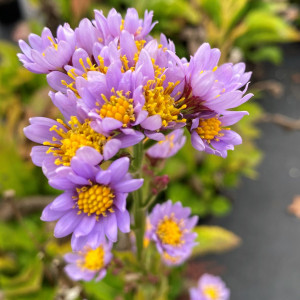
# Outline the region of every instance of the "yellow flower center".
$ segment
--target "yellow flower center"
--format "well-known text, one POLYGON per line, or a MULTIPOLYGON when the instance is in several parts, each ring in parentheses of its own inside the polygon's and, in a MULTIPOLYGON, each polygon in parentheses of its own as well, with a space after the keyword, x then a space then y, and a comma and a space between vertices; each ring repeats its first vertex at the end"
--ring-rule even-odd
POLYGON ((135 121, 133 105, 132 106, 133 100, 134 99, 129 99, 123 95, 122 91, 118 91, 114 93, 116 94, 111 96, 109 100, 103 95, 102 96, 106 103, 104 104, 98 112, 99 114, 102 118, 106 117, 110 117, 115 119, 123 123, 123 127, 126 127, 129 123, 131 121, 135 121))
POLYGON ((183 243, 182 239, 183 233, 183 232, 180 227, 177 220, 172 216, 170 217, 166 216, 159 222, 156 233, 163 244, 169 244, 167 245, 177 246, 183 243))
POLYGON ((209 144, 211 141, 212 140, 219 141, 218 137, 220 137, 224 135, 225 134, 219 133, 222 129, 223 131, 225 129, 221 127, 221 121, 216 117, 212 117, 214 118, 206 119, 200 119, 199 122, 198 129, 197 127, 196 131, 202 139, 205 139, 209 144))
POLYGON ((143 108, 144 110, 148 111, 150 117, 151 116, 159 114, 162 120, 162 124, 165 128, 171 122, 185 122, 185 119, 179 119, 180 111, 185 108, 187 108, 185 104, 178 108, 175 107, 175 99, 171 95, 174 89, 180 82, 172 83, 174 82, 169 82, 166 88, 162 87, 166 77, 165 75, 159 75, 164 71, 160 68, 154 65, 155 73, 155 80, 149 80, 145 86, 144 85, 145 104, 143 108))
POLYGON ((212 285, 208 285, 210 286, 205 287, 203 290, 204 295, 207 297, 209 298, 207 299, 214 300, 218 300, 220 296, 219 290, 217 289, 218 288, 212 285))
POLYGON ((115 196, 112 190, 108 186, 96 184, 92 186, 85 186, 81 188, 77 188, 78 197, 74 196, 77 198, 77 205, 79 210, 78 214, 84 213, 89 216, 92 214, 96 214, 97 217, 101 215, 106 216, 107 211, 114 212, 112 208, 113 200, 115 196))
POLYGON ((77 118, 78 117, 72 116, 70 121, 68 123, 69 125, 65 124, 62 120, 58 119, 56 121, 64 126, 67 131, 61 128, 59 128, 55 125, 51 127, 50 131, 55 131, 62 139, 58 139, 54 137, 52 138, 52 142, 47 141, 42 144, 48 146, 52 146, 48 149, 47 153, 53 153, 53 155, 58 157, 55 161, 55 165, 60 165, 69 166, 71 159, 75 156, 76 152, 80 147, 87 146, 93 147, 95 149, 100 153, 103 154, 103 148, 106 143, 110 138, 96 132, 90 127, 90 121, 86 121, 85 123, 81 124, 77 118), (56 143, 58 142, 62 144, 56 143))
POLYGON ((104 267, 104 257, 105 253, 103 247, 101 246, 94 250, 92 249, 87 250, 86 253, 82 254, 84 255, 84 261, 82 261, 78 262, 79 266, 85 269, 87 269, 93 271, 97 271, 104 267))

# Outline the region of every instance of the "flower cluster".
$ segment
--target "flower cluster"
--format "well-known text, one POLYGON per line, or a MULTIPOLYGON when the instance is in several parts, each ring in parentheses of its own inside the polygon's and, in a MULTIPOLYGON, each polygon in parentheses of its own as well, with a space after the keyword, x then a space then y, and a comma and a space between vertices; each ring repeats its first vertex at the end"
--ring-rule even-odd
MULTIPOLYGON (((124 18, 113 8, 106 18, 102 12, 96 10, 94 20, 83 19, 74 31, 67 23, 58 28, 55 38, 47 27, 40 36, 33 34, 29 35, 29 44, 23 41, 18 42, 22 51, 18 56, 25 68, 34 73, 46 74, 48 83, 53 90, 48 94, 64 118, 55 120, 42 117, 30 118, 30 125, 24 129, 26 137, 40 145, 33 147, 31 154, 33 162, 42 169, 52 187, 64 192, 44 209, 41 219, 45 221, 57 221, 54 232, 55 237, 64 237, 72 233, 71 245, 76 254, 67 255, 66 259, 70 264, 66 269, 72 278, 88 280, 97 275, 97 280, 104 276, 104 268, 110 259, 108 242, 117 242, 118 229, 125 233, 130 232, 130 218, 126 203, 128 193, 135 191, 143 185, 143 179, 134 179, 128 172, 132 156, 122 157, 120 150, 151 140, 157 143, 147 151, 147 156, 155 158, 167 158, 175 154, 185 143, 184 126, 190 134, 192 144, 195 149, 223 157, 242 141, 240 136, 228 127, 241 119, 247 112, 230 110, 250 99, 252 95, 246 92, 251 73, 246 71, 243 63, 218 65, 220 54, 219 49, 211 49, 207 43, 203 44, 189 61, 176 56, 175 45, 162 34, 159 42, 149 35, 156 22, 152 22, 153 13, 146 11, 142 20, 135 9, 129 8, 124 18)), ((150 235, 166 263, 179 264, 189 256, 194 245, 195 235, 192 230, 198 218, 189 218, 190 210, 179 203, 173 204, 169 201, 164 204, 156 206, 150 216, 151 230, 150 235)))

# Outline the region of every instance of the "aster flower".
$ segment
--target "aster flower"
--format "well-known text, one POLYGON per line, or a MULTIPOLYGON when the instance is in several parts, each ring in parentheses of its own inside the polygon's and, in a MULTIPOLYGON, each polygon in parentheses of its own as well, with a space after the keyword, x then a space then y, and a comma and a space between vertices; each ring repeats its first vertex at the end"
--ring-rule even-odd
POLYGON ((245 72, 245 63, 234 64, 228 63, 218 66, 218 62, 221 54, 219 49, 211 49, 208 43, 204 43, 199 48, 195 54, 191 59, 189 63, 179 60, 171 51, 170 53, 184 72, 185 84, 184 92, 181 99, 178 100, 177 106, 186 105, 186 108, 182 112, 185 118, 197 117, 200 113, 207 112, 212 112, 221 113, 229 109, 237 107, 250 99, 253 95, 251 93, 244 95, 247 89, 247 84, 251 76, 251 72, 245 72), (246 86, 243 91, 239 90, 246 84, 246 86))
POLYGON ((173 204, 171 200, 169 200, 165 203, 156 205, 151 213, 149 217, 151 225, 151 238, 156 244, 157 249, 161 254, 164 261, 168 261, 172 263, 172 258, 174 258, 174 264, 180 263, 190 255, 193 247, 196 245, 195 239, 197 234, 191 231, 197 222, 198 218, 197 216, 189 218, 190 212, 191 212, 190 208, 182 207, 180 202, 173 204))
POLYGON ((198 282, 198 284, 197 288, 194 288, 190 289, 190 300, 229 300, 230 296, 230 291, 226 286, 224 282, 222 281, 220 277, 215 276, 207 274, 203 274, 205 275, 202 275, 198 282))
POLYGON ((111 9, 106 19, 102 12, 102 11, 95 10, 95 25, 98 30, 102 33, 104 38, 103 41, 106 45, 115 38, 120 36, 121 32, 124 30, 133 35, 135 39, 140 40, 146 38, 157 22, 152 23, 153 13, 152 11, 148 12, 146 9, 143 20, 139 18, 137 11, 133 8, 129 8, 123 20, 122 17, 115 9, 111 9))
POLYGON ((94 149, 90 147, 81 147, 72 159, 70 167, 61 167, 56 170, 57 175, 50 178, 49 183, 52 187, 61 190, 65 192, 59 196, 43 210, 41 219, 44 221, 53 221, 58 220, 54 232, 55 237, 60 238, 73 233, 71 242, 73 251, 81 250, 84 245, 88 244, 93 248, 97 247, 107 237, 111 242, 116 242, 118 228, 123 232, 129 232, 130 228, 130 217, 126 207, 126 200, 128 193, 139 189, 143 183, 143 179, 132 179, 128 173, 129 163, 129 159, 125 157, 116 160, 109 166, 107 170, 103 170, 97 165, 99 161, 99 153, 94 149))
POLYGON ((76 152, 80 147, 87 146, 94 148, 98 153, 99 161, 111 159, 121 148, 125 148, 133 145, 141 141, 144 136, 143 134, 129 131, 118 135, 113 136, 105 132, 100 133, 94 130, 93 123, 83 111, 78 110, 76 97, 73 92, 69 91, 67 96, 61 93, 57 93, 49 92, 53 102, 61 111, 67 121, 59 119, 55 120, 42 117, 35 117, 30 119, 30 125, 24 128, 24 132, 27 138, 43 146, 36 146, 32 148, 31 156, 35 165, 43 167, 44 174, 48 177, 51 177, 53 173, 58 166, 69 166, 72 158, 75 156, 76 152))
POLYGON ((173 156, 184 146, 186 139, 184 135, 184 130, 182 129, 177 129, 168 134, 165 138, 165 140, 159 142, 147 150, 147 155, 153 158, 167 158, 173 156))
POLYGON ((203 115, 203 117, 197 118, 192 121, 191 132, 191 139, 193 147, 199 151, 204 151, 208 153, 223 157, 223 158, 227 157, 227 150, 234 150, 234 146, 242 143, 242 139, 240 135, 226 127, 234 124, 240 120, 244 116, 249 114, 245 111, 228 111, 220 115, 213 115, 211 114, 203 115))
POLYGON ((105 242, 94 249, 87 245, 80 251, 71 253, 67 253, 64 257, 67 264, 64 269, 70 278, 76 281, 80 280, 89 281, 93 279, 96 281, 98 281, 104 278, 106 274, 106 267, 109 263, 111 261, 112 255, 111 253, 112 243, 107 243, 105 242))
POLYGON ((18 54, 19 59, 28 70, 35 73, 48 73, 54 70, 61 69, 68 63, 72 56, 75 50, 76 42, 75 35, 74 31, 70 27, 67 23, 63 26, 59 26, 57 30, 57 38, 54 38, 51 32, 48 28, 44 28, 42 32, 41 37, 35 34, 30 34, 28 39, 30 46, 23 40, 19 40, 19 45, 23 53, 18 54))

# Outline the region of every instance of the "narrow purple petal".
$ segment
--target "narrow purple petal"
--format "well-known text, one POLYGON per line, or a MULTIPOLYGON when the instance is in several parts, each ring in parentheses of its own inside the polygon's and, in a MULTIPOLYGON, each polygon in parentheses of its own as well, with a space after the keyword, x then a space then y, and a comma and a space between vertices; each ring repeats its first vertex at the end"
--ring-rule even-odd
POLYGON ((76 227, 82 219, 82 216, 77 214, 77 210, 73 209, 62 217, 57 223, 54 230, 54 236, 57 238, 61 238, 66 236, 73 232, 76 227))
POLYGON ((136 190, 140 188, 143 184, 144 180, 142 179, 130 179, 132 180, 127 180, 116 184, 112 187, 118 192, 128 193, 136 190))

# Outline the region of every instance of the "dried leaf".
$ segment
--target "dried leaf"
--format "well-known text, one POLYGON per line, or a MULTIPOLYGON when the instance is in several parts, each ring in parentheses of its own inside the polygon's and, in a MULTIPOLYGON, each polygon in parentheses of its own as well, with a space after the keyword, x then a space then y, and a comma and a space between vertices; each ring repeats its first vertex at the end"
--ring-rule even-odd
POLYGON ((289 213, 294 215, 299 218, 300 218, 300 195, 295 195, 297 196, 294 196, 292 204, 291 203, 288 207, 288 211, 289 213))

